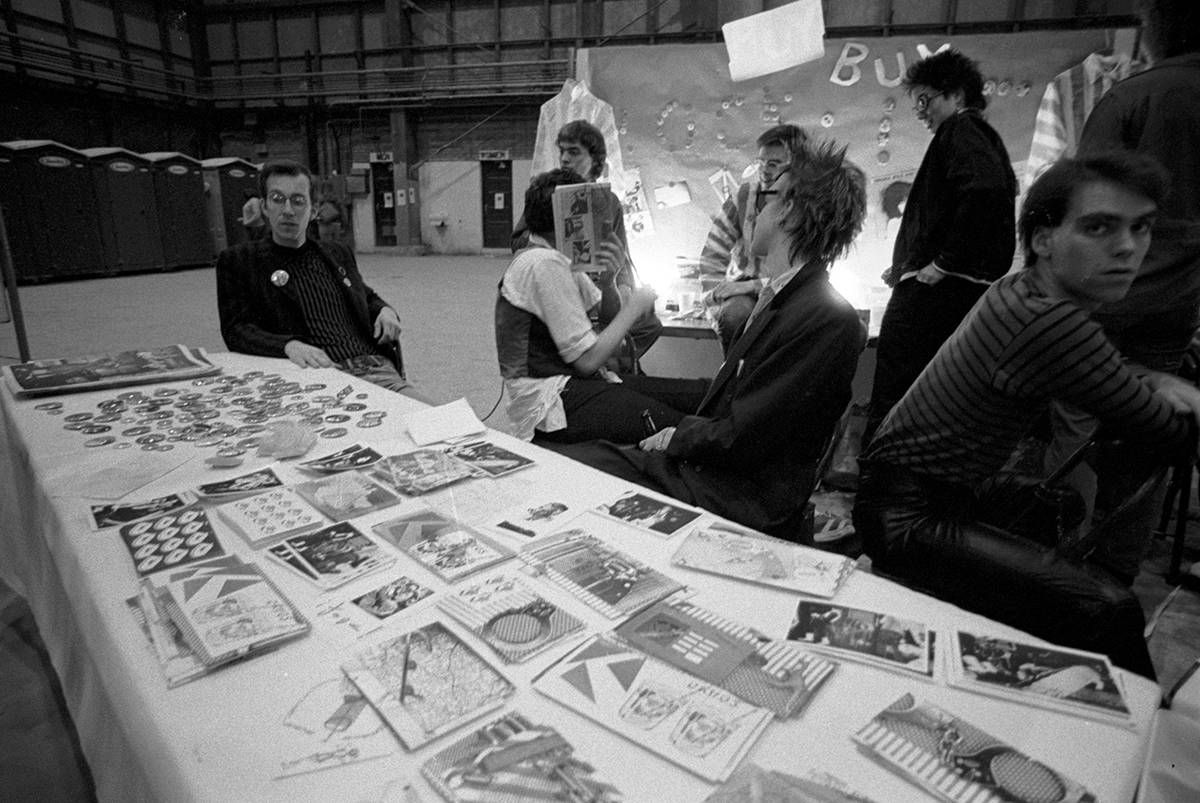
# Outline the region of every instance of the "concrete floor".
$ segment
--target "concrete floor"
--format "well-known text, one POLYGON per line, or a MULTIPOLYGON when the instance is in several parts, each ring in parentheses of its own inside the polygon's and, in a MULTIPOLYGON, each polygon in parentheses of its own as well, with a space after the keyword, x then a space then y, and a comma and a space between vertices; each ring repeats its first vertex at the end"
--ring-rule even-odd
MULTIPOLYGON (((500 399, 500 381, 495 356, 492 312, 496 285, 508 261, 503 256, 423 257, 359 255, 359 264, 366 281, 399 311, 404 328, 403 345, 407 374, 425 397, 437 404, 464 397, 482 419, 500 399)), ((20 298, 32 359, 178 343, 225 351, 218 327, 212 268, 21 287, 20 298)), ((54 677, 25 604, 0 585, 0 800, 72 801, 92 799, 90 782, 54 677)), ((1200 594, 1186 590, 1174 595, 1162 576, 1167 560, 1167 545, 1158 541, 1134 587, 1149 618, 1158 617, 1149 645, 1162 683, 1168 687, 1200 654, 1200 594)), ((18 361, 18 345, 13 324, 0 322, 0 364, 18 361)), ((1189 524, 1187 561, 1200 559, 1200 526, 1189 524)), ((487 420, 497 429, 508 429, 502 410, 487 420)), ((675 344, 665 343, 659 348, 668 355, 675 344)), ((651 371, 662 374, 660 358, 651 371)))

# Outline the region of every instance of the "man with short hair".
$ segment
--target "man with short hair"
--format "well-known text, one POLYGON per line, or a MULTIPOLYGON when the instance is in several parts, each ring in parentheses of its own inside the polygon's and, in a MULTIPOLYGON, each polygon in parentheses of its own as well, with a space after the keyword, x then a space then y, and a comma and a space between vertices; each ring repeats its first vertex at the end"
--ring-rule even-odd
POLYGON ((1135 154, 1117 153, 1055 163, 1037 179, 1026 197, 1019 224, 1027 267, 996 281, 883 422, 863 457, 853 520, 876 569, 945 600, 1059 644, 1106 653, 1118 665, 1152 678, 1154 673, 1142 634, 1143 617, 1138 601, 1106 568, 1071 559, 1058 551, 1057 521, 1043 521, 1014 530, 1020 511, 1029 506, 997 476, 1019 442, 1052 402, 1068 402, 1092 413, 1117 434, 1164 460, 1188 449, 1200 392, 1165 375, 1135 376, 1089 313, 1125 295, 1149 246, 1151 226, 1169 183, 1165 171, 1152 160, 1135 154))
POLYGON ((763 285, 757 258, 751 256, 750 248, 757 216, 775 192, 774 185, 789 168, 793 154, 799 152, 808 137, 800 127, 781 123, 765 131, 757 139, 757 174, 753 179, 742 183, 732 197, 728 198, 713 221, 700 257, 701 277, 718 277, 718 283, 706 292, 703 298, 725 354, 749 316, 763 285))
POLYGON ((217 292, 222 336, 231 351, 274 357, 286 357, 301 367, 335 367, 393 391, 408 387, 391 358, 401 331, 399 316, 361 278, 352 251, 341 243, 310 241, 306 234, 313 212, 312 175, 304 165, 288 160, 267 161, 258 176, 263 212, 271 236, 223 250, 217 261, 217 292))
POLYGON ((893 290, 884 315, 877 344, 876 363, 864 445, 888 411, 898 401, 993 280, 1010 270, 1015 246, 1014 201, 1018 185, 1005 147, 998 133, 984 120, 983 79, 977 64, 957 50, 947 49, 910 66, 903 81, 908 93, 915 97, 914 112, 934 134, 910 189, 893 252, 893 264, 884 274, 884 280, 893 290))

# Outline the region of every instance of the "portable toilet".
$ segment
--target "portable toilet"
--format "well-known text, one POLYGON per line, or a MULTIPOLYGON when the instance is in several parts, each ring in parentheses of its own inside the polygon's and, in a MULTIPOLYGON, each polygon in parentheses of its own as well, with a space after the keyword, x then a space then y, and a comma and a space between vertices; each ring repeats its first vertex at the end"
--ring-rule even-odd
POLYGON ((200 161, 179 152, 151 152, 142 154, 151 164, 164 260, 167 268, 173 268, 211 264, 216 253, 209 233, 205 205, 204 178, 200 161))
POLYGON ((107 271, 111 273, 126 273, 165 269, 165 265, 151 163, 139 154, 118 147, 95 147, 81 150, 90 161, 107 271))
POLYGON ((242 207, 248 198, 257 194, 257 167, 246 161, 236 157, 217 157, 201 161, 207 192, 206 207, 211 238, 218 253, 228 247, 246 241, 248 237, 241 222, 242 207))
POLYGON ((100 274, 106 270, 92 178, 87 157, 77 150, 50 140, 20 140, 0 143, 0 154, 5 161, 0 168, 0 205, 3 209, 17 279, 22 283, 100 274))

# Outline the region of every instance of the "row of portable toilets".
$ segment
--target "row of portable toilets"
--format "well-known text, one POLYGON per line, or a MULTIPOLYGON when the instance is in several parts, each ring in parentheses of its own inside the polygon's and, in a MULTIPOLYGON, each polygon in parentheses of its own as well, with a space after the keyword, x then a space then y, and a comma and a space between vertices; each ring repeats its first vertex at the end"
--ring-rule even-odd
POLYGON ((119 148, 105 147, 79 150, 48 140, 0 142, 0 206, 17 280, 22 283, 210 265, 218 252, 247 238, 240 215, 248 191, 256 192, 257 166, 233 156, 200 161, 179 152, 136 153, 119 148))

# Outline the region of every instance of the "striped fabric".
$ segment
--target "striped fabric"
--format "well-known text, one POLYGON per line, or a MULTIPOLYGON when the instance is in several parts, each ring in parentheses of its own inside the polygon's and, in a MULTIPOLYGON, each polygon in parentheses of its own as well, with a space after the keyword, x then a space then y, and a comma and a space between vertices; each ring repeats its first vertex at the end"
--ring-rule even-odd
POLYGON ((1025 176, 1024 189, 1028 188, 1046 167, 1064 156, 1073 156, 1087 117, 1096 104, 1115 83, 1140 70, 1143 64, 1132 61, 1128 54, 1116 54, 1109 56, 1093 53, 1078 65, 1060 74, 1048 83, 1036 116, 1035 125, 1025 176))
POLYGON ((1065 401, 1096 416, 1116 433, 1161 445, 1179 443, 1187 437, 1187 423, 1129 371, 1098 325, 1073 303, 1049 299, 1032 269, 1004 277, 991 287, 880 427, 863 459, 907 467, 917 472, 957 484, 972 486, 995 474, 1004 465, 1017 444, 1052 399, 1065 401))
POLYGON ((355 356, 375 353, 375 346, 360 333, 350 310, 345 293, 315 247, 310 246, 302 249, 298 266, 293 277, 300 304, 307 322, 312 344, 324 349, 332 361, 341 362, 355 356))
POLYGON ((735 195, 724 202, 721 210, 714 218, 699 260, 702 274, 707 278, 725 279, 730 281, 746 278, 756 278, 759 274, 758 260, 751 258, 749 250, 757 215, 765 201, 765 196, 760 193, 759 181, 756 177, 739 186, 735 195))

